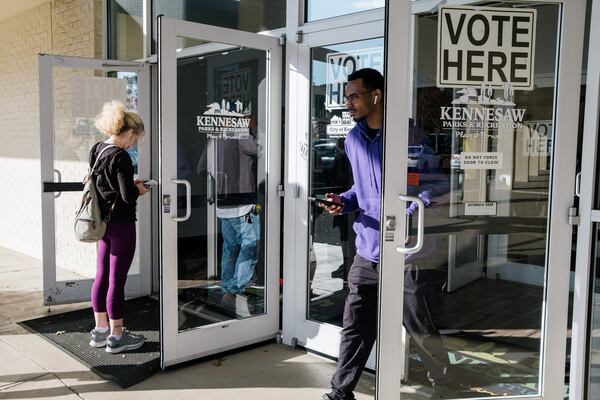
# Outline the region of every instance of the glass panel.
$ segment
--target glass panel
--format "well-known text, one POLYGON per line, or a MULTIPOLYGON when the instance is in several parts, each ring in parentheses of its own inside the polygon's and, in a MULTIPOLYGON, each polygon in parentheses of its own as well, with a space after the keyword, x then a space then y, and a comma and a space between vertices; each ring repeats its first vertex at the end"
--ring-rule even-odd
MULTIPOLYGON (((311 97, 311 112, 309 144, 310 153, 310 196, 319 196, 329 192, 342 193, 353 185, 352 171, 346 157, 344 146, 346 134, 355 125, 343 100, 347 76, 357 68, 368 67, 383 71, 383 38, 312 48, 311 97)), ((341 326, 344 303, 347 293, 347 275, 356 253, 354 232, 352 226, 355 216, 349 215, 333 216, 312 202, 309 211, 310 230, 309 237, 308 312, 307 319, 341 326)))
MULTIPOLYGON (((103 102, 119 98, 132 112, 137 110, 137 73, 117 73, 118 77, 110 77, 104 72, 95 70, 70 68, 54 68, 53 73, 54 128, 54 156, 55 182, 81 182, 88 171, 89 151, 94 144, 107 139, 94 127, 95 117, 101 110, 103 102)), ((70 280, 75 278, 72 274, 76 274, 81 278, 94 278, 96 270, 96 246, 76 241, 73 231, 73 213, 79 207, 80 192, 62 192, 55 200, 55 228, 57 276, 59 280, 70 280)), ((139 256, 137 250, 129 274, 139 273, 139 256)), ((132 149, 130 153, 134 161, 138 160, 137 149, 132 149)), ((137 161, 133 164, 137 171, 137 161)))
POLYGON ((109 0, 108 4, 109 36, 109 58, 123 60, 133 60, 143 58, 143 0, 109 0))
POLYGON ((253 33, 285 27, 286 17, 286 0, 224 0, 220 1, 208 0, 197 0, 193 1, 181 0, 153 0, 152 5, 153 35, 153 49, 156 49, 157 27, 157 16, 162 14, 166 17, 245 31, 253 33))
POLYGON ((589 333, 588 378, 587 398, 590 400, 596 400, 600 399, 600 382, 598 378, 600 375, 600 224, 594 224, 595 232, 593 244, 595 245, 593 252, 594 259, 592 273, 590 307, 591 308, 589 333))
MULTIPOLYGON (((409 195, 418 196, 425 202, 425 235, 423 250, 406 258, 404 324, 409 334, 408 361, 403 388, 404 393, 413 393, 416 387, 429 387, 433 383, 448 398, 538 395, 540 390, 541 346, 546 267, 546 248, 554 115, 557 41, 560 18, 560 6, 520 3, 515 9, 513 3, 493 3, 502 8, 522 12, 537 10, 533 87, 530 91, 506 84, 469 84, 438 87, 437 65, 438 51, 438 15, 429 13, 416 16, 414 101, 410 126, 408 157, 409 195)), ((411 216, 408 247, 414 244, 416 223, 411 216)), ((475 58, 474 75, 486 73, 475 58)), ((469 23, 467 15, 464 25, 465 29, 482 24, 480 16, 476 23, 469 23)), ((505 45, 498 45, 498 52, 510 52, 505 45)), ((483 31, 478 29, 473 40, 478 41, 483 31)), ((527 36, 517 33, 523 43, 527 36)), ((456 51, 468 51, 464 46, 456 51)), ((502 41, 496 37, 494 45, 502 41)), ((453 61, 460 55, 453 53, 453 61)))
MULTIPOLYGON (((178 224, 178 299, 179 309, 178 326, 181 331, 226 320, 247 318, 265 313, 265 266, 264 255, 266 166, 265 161, 267 81, 266 77, 267 55, 265 51, 238 48, 211 43, 191 49, 185 48, 179 54, 195 54, 187 57, 180 56, 177 62, 177 103, 178 107, 177 158, 177 176, 190 182, 192 191, 191 218, 178 224)), ((179 215, 185 214, 185 188, 180 184, 178 195, 179 215)), ((185 38, 178 38, 182 44, 195 43, 185 38)))
POLYGON ((325 1, 319 0, 306 0, 306 21, 308 22, 328 18, 340 16, 373 9, 377 8, 381 8, 385 6, 385 0, 332 0, 325 1))

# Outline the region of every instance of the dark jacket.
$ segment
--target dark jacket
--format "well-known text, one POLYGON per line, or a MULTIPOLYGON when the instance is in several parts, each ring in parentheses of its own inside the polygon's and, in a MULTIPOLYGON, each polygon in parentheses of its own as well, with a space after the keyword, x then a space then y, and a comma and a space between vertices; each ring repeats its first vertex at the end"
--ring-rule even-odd
MULTIPOLYGON (((249 136, 237 139, 208 139, 213 140, 216 147, 216 177, 215 175, 217 200, 219 206, 232 206, 254 204, 257 202, 257 172, 258 148, 256 140, 253 134, 249 136)), ((207 169, 207 148, 202 152, 198 167, 198 173, 206 173, 207 169)))
MULTIPOLYGON (((130 156, 125 150, 118 147, 114 147, 107 150, 101 154, 100 159, 93 175, 93 179, 99 195, 99 201, 102 217, 106 219, 116 198, 116 203, 110 217, 110 222, 119 223, 132 223, 136 221, 136 205, 139 194, 139 190, 134 184, 134 171, 132 161, 130 156)), ((93 146, 90 152, 90 166, 94 166, 98 153, 109 144, 103 142, 99 142, 93 146)))

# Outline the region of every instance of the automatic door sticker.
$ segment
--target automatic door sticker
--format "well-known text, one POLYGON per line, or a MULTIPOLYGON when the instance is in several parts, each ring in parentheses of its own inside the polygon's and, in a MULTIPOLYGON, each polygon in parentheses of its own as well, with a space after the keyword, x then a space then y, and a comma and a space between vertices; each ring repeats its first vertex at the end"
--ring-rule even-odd
POLYGON ((250 114, 250 102, 248 108, 244 108, 244 103, 239 100, 233 102, 223 99, 220 104, 216 102, 209 104, 206 111, 202 115, 196 116, 197 120, 198 132, 205 134, 210 138, 217 139, 239 139, 249 136, 251 119, 250 114))
POLYGON ((497 202, 464 202, 465 211, 464 216, 495 216, 497 213, 497 202))

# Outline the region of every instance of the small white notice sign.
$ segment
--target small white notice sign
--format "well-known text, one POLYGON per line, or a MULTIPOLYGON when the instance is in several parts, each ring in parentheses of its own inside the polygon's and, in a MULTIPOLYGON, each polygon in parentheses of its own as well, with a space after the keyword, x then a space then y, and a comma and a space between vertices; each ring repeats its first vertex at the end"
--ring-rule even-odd
POLYGON ((461 155, 461 169, 503 169, 503 154, 498 152, 462 152, 461 155))
POLYGON ((465 216, 495 216, 497 213, 497 202, 464 202, 465 212, 465 216))
POLYGON ((71 81, 72 115, 74 117, 94 118, 102 111, 103 104, 116 99, 126 105, 126 82, 124 79, 116 78, 73 76, 71 81))

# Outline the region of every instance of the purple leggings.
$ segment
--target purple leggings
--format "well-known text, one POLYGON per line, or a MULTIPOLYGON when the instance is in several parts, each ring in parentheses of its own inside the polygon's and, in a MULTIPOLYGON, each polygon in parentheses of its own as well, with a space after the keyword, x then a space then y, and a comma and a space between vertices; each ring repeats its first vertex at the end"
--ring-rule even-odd
POLYGON ((117 320, 124 317, 125 299, 125 285, 128 272, 134 256, 136 244, 136 230, 135 223, 108 223, 105 235, 98 243, 97 254, 97 270, 91 293, 93 310, 98 313, 107 312, 110 319, 117 320))

